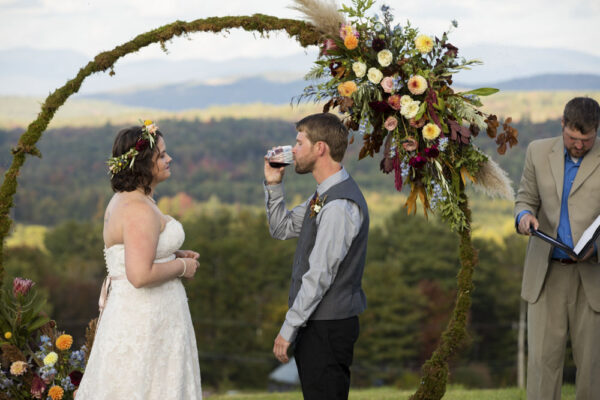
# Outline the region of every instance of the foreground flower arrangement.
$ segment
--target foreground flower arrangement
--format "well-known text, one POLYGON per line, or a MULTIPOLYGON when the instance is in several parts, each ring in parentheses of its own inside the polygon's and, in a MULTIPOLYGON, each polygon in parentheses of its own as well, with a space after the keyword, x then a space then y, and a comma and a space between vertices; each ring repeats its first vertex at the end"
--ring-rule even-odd
MULTIPOLYGON (((435 211, 455 232, 467 228, 466 216, 459 206, 461 187, 469 181, 483 185, 489 194, 512 198, 512 190, 506 174, 486 155, 472 144, 472 138, 484 131, 497 142, 500 155, 517 143, 517 131, 510 126, 510 117, 502 126, 504 131, 498 134, 499 123, 496 116, 481 111, 481 97, 496 93, 498 89, 482 88, 458 93, 451 87, 453 74, 481 62, 459 58, 458 49, 448 41, 448 32, 444 32, 439 39, 424 35, 411 26, 392 25, 393 17, 388 6, 381 6, 382 16, 369 16, 365 15, 375 0, 353 0, 353 7, 343 6, 340 12, 314 0, 297 0, 295 8, 306 14, 325 36, 316 65, 305 78, 322 82, 307 87, 299 99, 308 98, 325 102, 324 112, 336 107, 345 115, 345 124, 360 134, 364 141, 359 157, 373 156, 383 147, 382 170, 386 173, 394 172, 396 189, 400 191, 405 184, 411 187, 406 205, 409 213, 416 212, 417 198, 421 201, 426 217, 429 210, 435 211)), ((458 24, 453 20, 452 28, 458 24)))
POLYGON ((3 290, 0 299, 0 356, 0 399, 33 399, 69 400, 74 398, 74 393, 80 382, 85 366, 85 346, 78 350, 73 350, 73 337, 58 331, 54 322, 40 312, 45 303, 44 299, 38 295, 31 280, 20 278, 14 278, 12 294, 3 290))

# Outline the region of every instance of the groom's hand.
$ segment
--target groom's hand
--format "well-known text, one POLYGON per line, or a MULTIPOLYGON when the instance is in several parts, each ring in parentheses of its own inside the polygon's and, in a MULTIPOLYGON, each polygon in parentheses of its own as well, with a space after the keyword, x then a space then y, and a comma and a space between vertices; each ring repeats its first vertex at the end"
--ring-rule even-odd
POLYGON ((279 334, 278 334, 274 342, 273 352, 276 358, 282 363, 287 363, 289 360, 287 353, 288 349, 291 343, 287 341, 279 334))
POLYGON ((271 167, 268 161, 267 157, 264 157, 264 169, 265 181, 267 185, 273 185, 281 183, 285 171, 285 167, 275 168, 271 167))

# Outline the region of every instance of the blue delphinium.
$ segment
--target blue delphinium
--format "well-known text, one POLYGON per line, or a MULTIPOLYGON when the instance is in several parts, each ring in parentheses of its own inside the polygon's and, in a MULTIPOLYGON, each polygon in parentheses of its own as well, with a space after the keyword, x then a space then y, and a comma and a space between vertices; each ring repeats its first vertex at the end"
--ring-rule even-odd
POLYGON ((75 369, 82 368, 85 366, 85 346, 82 346, 81 350, 74 351, 71 353, 69 361, 70 365, 75 369))
POLYGON ((12 386, 13 382, 5 375, 4 371, 0 369, 0 390, 5 390, 12 386))
POLYGON ((72 391, 75 389, 75 386, 73 385, 69 376, 67 376, 61 380, 61 385, 65 392, 72 391))
POLYGON ((54 367, 54 366, 49 365, 45 365, 39 368, 40 377, 44 380, 50 380, 54 378, 55 375, 56 377, 57 371, 54 367))
POLYGON ((430 207, 435 210, 438 203, 443 202, 446 200, 446 196, 443 191, 442 187, 436 182, 434 182, 433 185, 432 192, 432 196, 430 200, 430 207))
POLYGON ((444 137, 439 140, 439 143, 438 148, 441 152, 445 151, 446 148, 448 143, 448 138, 446 137, 444 137))

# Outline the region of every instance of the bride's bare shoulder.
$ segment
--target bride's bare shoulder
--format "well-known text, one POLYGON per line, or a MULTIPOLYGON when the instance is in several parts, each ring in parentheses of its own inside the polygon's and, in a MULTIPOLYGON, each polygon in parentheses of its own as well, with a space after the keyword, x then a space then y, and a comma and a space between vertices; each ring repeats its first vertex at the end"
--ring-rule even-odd
POLYGON ((107 206, 105 214, 105 224, 109 223, 113 220, 121 221, 122 222, 132 220, 143 220, 152 223, 160 220, 160 218, 153 206, 142 196, 133 192, 118 192, 112 197, 107 206))

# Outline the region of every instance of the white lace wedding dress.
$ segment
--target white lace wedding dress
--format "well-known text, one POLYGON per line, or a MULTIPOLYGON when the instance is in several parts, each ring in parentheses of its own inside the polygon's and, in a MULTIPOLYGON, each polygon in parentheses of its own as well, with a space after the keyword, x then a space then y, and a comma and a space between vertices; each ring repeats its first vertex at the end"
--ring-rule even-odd
MULTIPOLYGON (((116 400, 120 399, 135 400, 171 399, 186 400, 202 398, 199 364, 195 337, 185 291, 180 279, 176 278, 156 286, 136 289, 125 279, 124 245, 118 244, 104 250, 108 275, 117 278, 112 280, 110 291, 100 321, 88 363, 75 400, 116 400)), ((173 253, 180 248, 185 236, 181 223, 171 218, 160 235, 156 253, 157 263, 170 261, 175 257, 173 253)))

